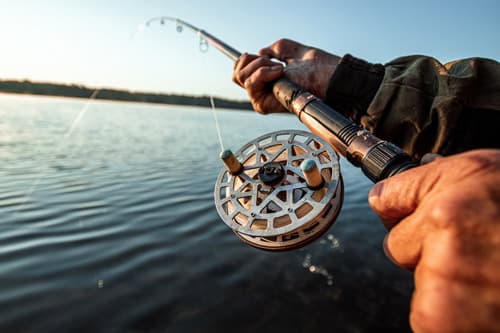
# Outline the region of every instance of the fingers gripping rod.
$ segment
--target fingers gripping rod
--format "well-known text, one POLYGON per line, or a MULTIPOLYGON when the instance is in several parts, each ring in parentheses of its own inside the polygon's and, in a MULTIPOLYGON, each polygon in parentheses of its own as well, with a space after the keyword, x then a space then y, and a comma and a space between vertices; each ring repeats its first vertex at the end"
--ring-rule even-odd
MULTIPOLYGON (((281 78, 274 83, 272 91, 277 100, 289 111, 293 113, 314 133, 318 135, 331 144, 338 152, 344 156, 354 165, 361 168, 368 178, 376 182, 417 166, 411 159, 409 155, 397 146, 387 141, 378 138, 351 121, 333 109, 311 93, 304 90, 299 86, 287 79, 281 78)), ((155 20, 166 20, 175 21, 178 26, 184 26, 195 32, 203 39, 234 61, 240 57, 241 53, 227 44, 207 32, 179 19, 170 17, 159 17, 149 20, 146 25, 155 20)))

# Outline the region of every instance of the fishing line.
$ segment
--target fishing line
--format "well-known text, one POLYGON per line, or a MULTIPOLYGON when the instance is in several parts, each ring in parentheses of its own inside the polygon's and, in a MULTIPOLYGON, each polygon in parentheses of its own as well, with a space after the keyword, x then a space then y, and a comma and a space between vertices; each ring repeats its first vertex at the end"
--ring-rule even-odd
POLYGON ((210 101, 212 112, 214 118, 216 129, 218 136, 220 147, 222 153, 224 151, 224 147, 219 124, 218 119, 216 114, 216 110, 214 100, 212 96, 210 96, 210 101))
MULTIPOLYGON (((145 28, 150 27, 152 23, 157 22, 161 25, 165 25, 165 21, 172 21, 176 23, 176 31, 180 33, 183 31, 183 27, 186 27, 191 30, 198 33, 198 30, 193 26, 187 23, 176 18, 163 16, 155 17, 148 20, 143 24, 139 24, 134 32, 130 36, 131 39, 135 37, 139 33, 143 32, 145 28)), ((220 147, 222 152, 225 150, 223 142, 219 123, 217 115, 213 96, 210 96, 210 103, 214 120, 220 147)), ((208 41, 200 34, 198 34, 200 38, 199 41, 199 48, 200 52, 205 53, 208 51, 209 45, 208 41)))
POLYGON ((67 144, 67 141, 71 136, 76 128, 84 117, 89 107, 92 100, 96 99, 99 89, 95 89, 86 101, 71 123, 69 127, 65 132, 61 141, 52 155, 49 159, 47 163, 44 171, 40 173, 24 196, 24 200, 13 214, 14 218, 18 214, 20 209, 25 205, 29 198, 36 190, 43 176, 45 176, 46 172, 56 157, 61 151, 64 145, 67 144))
MULTIPOLYGON (((65 139, 69 138, 72 134, 74 130, 81 120, 82 120, 86 113, 89 107, 91 101, 95 99, 99 91, 100 90, 96 89, 87 100, 83 107, 82 108, 73 121, 71 125, 67 131, 64 136, 65 139)), ((59 149, 63 146, 61 145, 60 144, 59 149)))

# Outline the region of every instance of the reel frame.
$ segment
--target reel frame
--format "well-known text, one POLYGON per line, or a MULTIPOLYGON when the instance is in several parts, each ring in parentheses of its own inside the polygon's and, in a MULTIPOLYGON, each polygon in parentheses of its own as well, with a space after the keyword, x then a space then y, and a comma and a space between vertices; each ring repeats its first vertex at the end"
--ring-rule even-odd
POLYGON ((274 251, 282 251, 301 247, 311 242, 323 234, 334 222, 340 210, 343 199, 343 186, 337 154, 327 142, 310 132, 294 130, 283 130, 263 135, 245 144, 235 154, 241 167, 238 173, 232 174, 227 168, 221 171, 216 182, 214 192, 215 205, 221 218, 236 234, 243 241, 257 248, 274 251), (271 163, 280 163, 284 171, 283 179, 274 186, 264 184, 259 177, 259 170, 271 163), (308 185, 300 164, 306 160, 313 160, 317 166, 319 174, 324 181, 321 187, 312 189, 308 185))

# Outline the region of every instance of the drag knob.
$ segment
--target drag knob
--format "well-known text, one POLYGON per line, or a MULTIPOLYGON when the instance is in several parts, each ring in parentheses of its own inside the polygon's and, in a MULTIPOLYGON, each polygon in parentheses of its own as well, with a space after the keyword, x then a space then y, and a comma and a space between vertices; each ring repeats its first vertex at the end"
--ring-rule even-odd
POLYGON ((272 186, 279 184, 283 179, 285 174, 283 166, 277 162, 270 162, 265 164, 259 168, 259 178, 263 183, 267 185, 272 186))

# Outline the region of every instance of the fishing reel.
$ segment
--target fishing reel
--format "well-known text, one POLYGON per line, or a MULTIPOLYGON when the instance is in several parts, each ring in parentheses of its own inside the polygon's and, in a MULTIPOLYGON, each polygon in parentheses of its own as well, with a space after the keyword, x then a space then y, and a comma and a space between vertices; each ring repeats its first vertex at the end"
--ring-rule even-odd
MULTIPOLYGON (((343 185, 339 169, 338 156, 331 145, 350 162, 361 169, 370 180, 376 182, 418 166, 406 152, 392 143, 380 139, 342 115, 305 89, 285 78, 280 78, 272 84, 273 95, 286 109, 297 116, 300 121, 321 138, 311 133, 299 131, 279 131, 262 136, 246 144, 234 154, 230 151, 224 151, 221 156, 227 168, 218 175, 214 193, 216 209, 223 220, 240 239, 258 248, 276 251, 292 249, 306 245, 324 233, 331 225, 340 211, 343 197, 343 185)), ((185 27, 194 32, 200 37, 200 49, 204 52, 209 44, 236 62, 241 53, 213 35, 185 21, 174 17, 161 16, 149 19, 145 25, 158 21, 163 24, 167 21, 175 22, 180 33, 185 27)))
POLYGON ((343 199, 343 184, 340 172, 338 155, 325 140, 309 132, 293 130, 283 130, 261 136, 247 143, 233 154, 229 149, 220 154, 226 168, 220 172, 215 185, 214 196, 216 209, 224 222, 243 241, 257 248, 273 251, 281 251, 294 249, 307 245, 325 233, 334 222, 340 210, 343 199))

